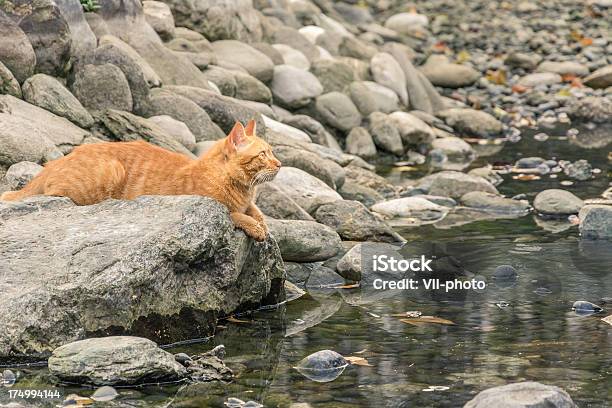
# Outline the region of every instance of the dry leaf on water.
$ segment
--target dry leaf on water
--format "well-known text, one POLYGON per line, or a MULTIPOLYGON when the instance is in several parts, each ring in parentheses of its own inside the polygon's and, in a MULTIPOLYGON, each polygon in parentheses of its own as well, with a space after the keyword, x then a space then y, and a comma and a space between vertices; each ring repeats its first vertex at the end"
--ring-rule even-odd
POLYGON ((417 318, 410 318, 400 319, 401 322, 417 326, 428 324, 436 324, 451 325, 455 325, 455 323, 449 320, 433 316, 421 316, 417 318))
POLYGON ((357 356, 349 356, 347 357, 343 357, 348 361, 353 365, 364 366, 372 366, 365 358, 357 356))
POLYGON ((612 325, 612 315, 610 315, 606 317, 601 320, 603 321, 611 325, 612 325))
POLYGON ((513 179, 523 181, 527 181, 540 180, 541 178, 540 176, 533 174, 520 174, 516 176, 513 176, 513 179))
POLYGON ((237 318, 233 316, 229 316, 226 320, 229 322, 236 323, 251 323, 250 321, 237 319, 237 318))

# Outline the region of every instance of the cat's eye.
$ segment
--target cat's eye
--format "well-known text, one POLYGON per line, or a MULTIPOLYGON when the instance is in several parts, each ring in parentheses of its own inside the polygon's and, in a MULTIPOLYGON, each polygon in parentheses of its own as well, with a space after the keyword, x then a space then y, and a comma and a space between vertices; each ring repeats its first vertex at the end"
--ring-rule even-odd
POLYGON ((265 159, 266 154, 263 150, 262 152, 260 152, 258 156, 263 159, 264 157, 265 159))

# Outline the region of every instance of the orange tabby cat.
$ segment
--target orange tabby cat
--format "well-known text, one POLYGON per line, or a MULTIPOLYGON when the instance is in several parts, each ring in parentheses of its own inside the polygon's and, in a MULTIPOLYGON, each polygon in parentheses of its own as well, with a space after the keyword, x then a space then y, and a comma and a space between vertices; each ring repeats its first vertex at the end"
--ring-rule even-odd
POLYGON ((70 197, 77 205, 87 205, 97 203, 109 198, 130 200, 142 195, 200 195, 214 198, 228 207, 233 223, 248 235, 259 241, 266 239, 267 229, 263 215, 253 202, 256 185, 273 179, 281 167, 280 161, 275 158, 269 145, 257 136, 255 121, 251 119, 246 128, 237 122, 229 135, 216 143, 199 159, 193 160, 183 155, 169 151, 142 141, 92 144, 77 147, 68 155, 60 159, 47 163, 43 171, 21 190, 3 193, 1 200, 13 201, 39 194, 70 197))

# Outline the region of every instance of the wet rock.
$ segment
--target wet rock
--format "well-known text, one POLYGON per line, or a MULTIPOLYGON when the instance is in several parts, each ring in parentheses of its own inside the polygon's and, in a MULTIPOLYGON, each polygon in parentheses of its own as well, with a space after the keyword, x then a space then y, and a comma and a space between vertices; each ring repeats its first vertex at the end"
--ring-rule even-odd
POLYGON ((612 206, 604 205, 588 205, 583 207, 582 207, 579 213, 581 237, 587 239, 612 239, 612 206))
POLYGON ((397 111, 390 114, 389 118, 398 130, 402 139, 404 146, 410 145, 429 144, 434 140, 435 135, 432 129, 424 122, 415 116, 405 112, 397 111))
POLYGON ((599 88, 607 88, 612 86, 612 64, 598 69, 585 78, 584 77, 583 83, 587 86, 598 89, 599 88))
POLYGON ((45 110, 8 95, 0 95, 0 121, 3 129, 0 133, 0 164, 7 166, 23 161, 28 161, 39 163, 55 159, 70 151, 76 146, 81 144, 90 133, 73 124, 66 119, 55 115, 45 110), (25 139, 23 135, 29 135, 25 139))
POLYGON ((482 391, 465 405, 464 408, 485 408, 497 406, 510 406, 518 408, 543 408, 547 407, 564 408, 576 408, 576 406, 567 392, 558 387, 546 385, 536 382, 521 382, 495 387, 482 391))
POLYGON ((460 170, 468 166, 475 159, 476 155, 474 151, 470 145, 458 137, 451 136, 436 139, 431 142, 431 147, 433 150, 437 150, 443 153, 446 159, 446 160, 440 167, 445 169, 454 170, 460 170))
POLYGON ((0 8, 0 54, 2 57, 2 62, 14 76, 20 84, 28 78, 33 75, 36 63, 36 55, 28 38, 21 28, 10 19, 0 8))
POLYGON ((361 281, 362 277, 362 246, 367 244, 358 243, 343 255, 336 265, 336 270, 341 276, 350 281, 361 281))
POLYGON ((497 280, 504 281, 511 281, 516 279, 518 274, 516 270, 513 266, 509 265, 499 265, 495 270, 493 274, 493 278, 497 280))
POLYGON ((159 116, 153 116, 148 118, 148 120, 154 123, 167 133, 167 134, 187 148, 188 150, 193 151, 196 146, 196 140, 193 134, 185 124, 167 115, 161 115, 159 116))
POLYGON ((582 181, 591 179, 593 170, 591 165, 585 160, 579 160, 572 163, 567 164, 564 168, 564 173, 571 178, 582 181))
POLYGON ((588 315, 601 312, 603 308, 590 302, 586 301, 577 301, 573 303, 572 308, 577 314, 582 315, 588 315))
POLYGON ((132 111, 133 105, 132 95, 130 89, 128 81, 122 71, 116 66, 111 64, 95 65, 88 64, 84 66, 75 73, 75 78, 71 88, 72 92, 84 107, 93 112, 100 112, 109 109, 114 109, 128 111, 132 111))
POLYGON ((528 213, 530 209, 528 201, 505 198, 495 194, 481 191, 475 191, 464 194, 460 199, 461 203, 466 207, 473 208, 483 211, 498 213, 524 215, 528 213))
POLYGON ((314 214, 315 219, 319 222, 333 228, 340 236, 343 240, 360 241, 399 242, 404 240, 396 233, 383 221, 374 215, 360 202, 343 200, 321 205, 314 214))
POLYGON ((19 83, 8 68, 0 61, 0 94, 6 94, 11 95, 17 98, 22 98, 22 91, 20 87, 19 83))
POLYGON ((316 97, 315 108, 317 113, 326 122, 331 126, 343 131, 348 131, 353 128, 360 125, 361 121, 361 115, 349 97, 342 93, 338 92, 331 92, 316 97))
POLYGON ((248 71, 254 77, 264 82, 268 82, 272 79, 274 68, 274 64, 267 56, 256 49, 242 42, 233 40, 213 41, 212 47, 216 55, 219 59, 234 63, 248 71))
POLYGON ((216 124, 211 119, 208 113, 191 100, 167 89, 159 88, 161 89, 153 89, 149 98, 143 110, 143 115, 148 117, 152 116, 167 115, 187 125, 196 138, 196 141, 217 140, 226 137, 222 129, 216 124))
POLYGON ((43 170, 43 166, 32 162, 24 161, 11 165, 8 169, 4 177, 7 184, 11 190, 18 190, 22 188, 34 178, 39 172, 43 170))
POLYGON ((352 82, 349 88, 351 98, 361 113, 366 116, 374 112, 389 113, 395 111, 399 108, 398 104, 399 100, 397 94, 390 89, 374 82, 366 81, 352 82))
POLYGON ((398 129, 391 120, 388 115, 380 112, 373 112, 369 117, 369 130, 375 143, 380 149, 399 156, 403 154, 404 150, 402 139, 398 129))
POLYGON ((433 85, 448 88, 458 88, 468 86, 474 84, 480 78, 481 74, 474 69, 466 65, 450 63, 445 56, 436 55, 432 55, 423 66, 419 67, 421 71, 433 85))
POLYGON ((574 100, 569 103, 569 109, 568 114, 572 119, 585 122, 592 122, 605 124, 610 122, 612 118, 612 99, 604 97, 590 96, 580 99, 574 100))
POLYGON ((551 216, 566 216, 572 214, 577 214, 584 205, 584 202, 569 191, 558 189, 548 189, 537 194, 534 200, 534 207, 538 213, 551 216))
POLYGON ((223 345, 220 345, 209 351, 200 355, 196 355, 191 359, 186 367, 190 379, 195 382, 199 382, 222 381, 227 382, 232 380, 234 376, 232 370, 225 365, 222 359, 225 355, 225 349, 223 345))
POLYGON ((441 206, 421 197, 404 197, 378 203, 372 206, 371 210, 390 218, 400 217, 405 218, 409 217, 427 221, 437 220, 445 216, 448 212, 449 208, 441 206))
POLYGON ((81 104, 78 99, 69 92, 59 81, 52 77, 45 74, 38 74, 29 78, 24 82, 22 87, 24 100, 32 104, 47 110, 59 116, 62 116, 81 127, 88 128, 93 125, 93 118, 85 108, 81 104))
POLYGON ((547 72, 549 73, 537 73, 526 75, 519 80, 517 84, 526 87, 530 88, 543 85, 551 85, 558 84, 562 82, 562 78, 559 74, 553 73, 547 72))
POLYGON ((397 197, 397 192, 395 186, 386 179, 369 170, 349 164, 349 166, 345 167, 346 175, 346 181, 351 181, 355 183, 372 189, 387 199, 397 197))
POLYGON ((500 135, 503 129, 503 124, 491 115, 485 112, 477 110, 465 108, 452 108, 437 112, 437 116, 443 119, 450 126, 463 135, 482 137, 488 137, 500 135))
POLYGON ((349 364, 345 358, 336 352, 329 350, 321 350, 306 357, 298 363, 295 369, 309 379, 318 382, 329 382, 334 380, 341 375, 344 370, 349 364))
POLYGON ((557 62, 551 61, 543 61, 537 68, 536 72, 542 72, 555 73, 561 75, 568 75, 585 76, 589 74, 589 69, 585 65, 572 61, 557 62))
POLYGON ((114 336, 82 340, 64 345, 54 350, 48 362, 49 371, 62 380, 82 384, 107 385, 130 385, 154 382, 174 381, 187 377, 187 371, 182 365, 176 362, 173 355, 161 349, 152 341, 144 338, 125 336, 114 336))
POLYGON ((242 0, 227 2, 208 1, 188 2, 181 0, 169 0, 164 2, 170 6, 177 26, 186 27, 202 34, 212 41, 229 39, 250 42, 256 42, 261 41, 263 34, 261 25, 260 14, 254 9, 251 0, 242 0))
POLYGON ((469 175, 483 178, 490 182, 493 186, 497 186, 503 182, 503 177, 501 176, 494 170, 489 165, 484 167, 478 168, 473 169, 468 172, 469 175))
POLYGON ((482 191, 494 194, 499 194, 495 187, 483 178, 468 175, 460 172, 452 171, 443 171, 423 178, 419 183, 417 187, 431 195, 436 195, 454 198, 459 198, 468 192, 477 191, 482 191))
POLYGON ((525 157, 520 159, 515 163, 515 167, 518 169, 535 169, 544 164, 545 164, 545 159, 544 159, 540 157, 525 157))
MULTIPOLYGON (((5 330, 0 342, 0 355, 49 351, 62 344, 84 338, 86 332, 102 331, 111 328, 129 328, 150 316, 165 316, 168 320, 162 341, 167 342, 207 335, 214 328, 215 316, 230 314, 243 305, 260 303, 265 299, 275 302, 282 298, 283 269, 279 251, 273 239, 256 243, 234 227, 225 207, 212 199, 193 196, 147 196, 131 201, 108 200, 92 206, 75 206, 66 198, 35 197, 19 203, 0 203, 0 240, 11 244, 0 246, 0 255, 16 280, 12 283, 6 281, 0 290, 0 305, 5 312, 0 317, 0 323, 5 330), (195 329, 176 316, 183 310, 192 310, 201 328, 195 329), (31 236, 53 244, 32 253, 30 241, 31 236), (200 282, 196 286, 185 282, 186 275, 200 282), (32 270, 42 271, 34 277, 32 270), (70 230, 64 228, 69 219, 70 230)), ((155 338, 160 333, 148 332, 146 321, 141 329, 155 338)))
POLYGON ((362 185, 352 181, 348 180, 343 185, 338 191, 342 197, 346 200, 352 200, 359 201, 367 207, 369 207, 376 203, 376 202, 384 200, 383 196, 372 188, 362 185))
POLYGON ((314 221, 314 218, 311 216, 285 193, 277 187, 270 183, 265 183, 257 187, 256 204, 263 213, 270 217, 278 219, 314 221))
POLYGON ((404 106, 408 106, 409 101, 406 86, 406 79, 402 68, 392 55, 382 52, 384 53, 378 53, 370 60, 370 67, 374 80, 378 83, 394 91, 399 97, 404 106))
POLYGON ((313 221, 295 220, 278 220, 268 219, 266 222, 271 234, 278 244, 283 260, 287 261, 308 262, 320 261, 328 259, 334 256, 339 251, 341 244, 341 240, 338 234, 331 228, 327 226, 313 221))
POLYGON ((173 16, 171 11, 167 4, 159 1, 145 0, 143 3, 143 10, 147 23, 152 27, 162 40, 167 41, 174 38, 175 25, 173 16))
POLYGON ((291 109, 299 108, 309 104, 311 100, 319 96, 323 92, 323 88, 321 84, 315 76, 309 72, 287 65, 274 66, 274 75, 270 87, 276 103, 291 109))
POLYGON ((302 208, 312 215, 316 209, 323 204, 334 202, 342 199, 341 196, 322 181, 299 169, 290 167, 282 167, 272 183, 296 202, 302 208))
POLYGON ((346 139, 346 153, 354 154, 363 158, 370 158, 376 156, 377 151, 371 135, 364 127, 354 127, 349 133, 346 139))
POLYGON ((311 71, 318 79, 323 87, 323 91, 326 93, 335 91, 342 92, 354 81, 354 73, 350 66, 345 62, 335 59, 319 59, 312 64, 311 71))

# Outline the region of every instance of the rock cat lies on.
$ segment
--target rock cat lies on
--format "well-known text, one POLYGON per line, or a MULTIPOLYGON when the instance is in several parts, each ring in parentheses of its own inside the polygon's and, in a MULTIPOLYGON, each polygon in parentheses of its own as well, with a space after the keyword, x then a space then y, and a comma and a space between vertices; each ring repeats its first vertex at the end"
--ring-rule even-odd
POLYGON ((255 188, 258 184, 272 180, 281 167, 281 162, 275 158, 268 143, 256 136, 255 120, 250 120, 246 128, 237 122, 227 137, 218 141, 200 159, 194 160, 177 153, 171 152, 143 141, 89 144, 75 148, 69 155, 46 164, 44 170, 21 190, 7 192, 0 196, 1 200, 14 201, 37 194, 68 197, 78 205, 94 204, 110 198, 130 200, 143 195, 199 195, 214 198, 228 208, 234 225, 256 240, 263 241, 268 231, 263 215, 254 202, 255 188))

